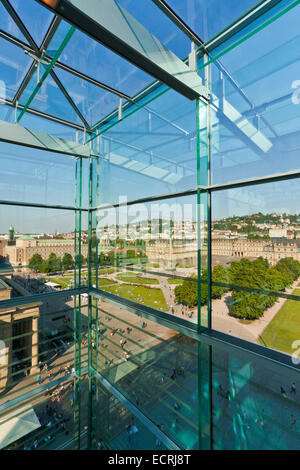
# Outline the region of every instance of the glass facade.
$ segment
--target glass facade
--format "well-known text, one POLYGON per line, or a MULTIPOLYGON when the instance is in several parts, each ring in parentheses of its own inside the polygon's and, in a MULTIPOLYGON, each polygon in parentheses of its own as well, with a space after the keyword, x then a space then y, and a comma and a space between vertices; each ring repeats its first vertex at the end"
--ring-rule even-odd
POLYGON ((300 285, 299 130, 300 76, 299 37, 300 1, 284 0, 234 2, 122 0, 108 1, 115 14, 110 16, 104 5, 99 18, 96 0, 25 1, 0 0, 0 449, 80 450, 290 450, 299 448, 299 407, 300 285), (95 18, 89 8, 95 4, 95 18))

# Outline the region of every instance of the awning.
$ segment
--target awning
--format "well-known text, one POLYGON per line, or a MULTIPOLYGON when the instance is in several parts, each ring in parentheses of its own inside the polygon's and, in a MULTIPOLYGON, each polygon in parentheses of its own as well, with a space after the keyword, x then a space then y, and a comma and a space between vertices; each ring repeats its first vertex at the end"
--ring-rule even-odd
POLYGON ((30 433, 41 426, 39 421, 34 410, 30 404, 0 418, 0 450, 12 443, 16 441, 22 437, 30 433))

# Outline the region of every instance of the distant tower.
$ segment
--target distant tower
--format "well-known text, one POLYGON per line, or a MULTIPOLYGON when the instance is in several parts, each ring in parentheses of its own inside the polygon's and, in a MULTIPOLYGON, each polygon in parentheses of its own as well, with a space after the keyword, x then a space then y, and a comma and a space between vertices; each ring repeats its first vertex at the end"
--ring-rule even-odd
POLYGON ((9 228, 8 237, 9 235, 9 242, 13 242, 14 241, 15 233, 14 227, 11 225, 9 228))

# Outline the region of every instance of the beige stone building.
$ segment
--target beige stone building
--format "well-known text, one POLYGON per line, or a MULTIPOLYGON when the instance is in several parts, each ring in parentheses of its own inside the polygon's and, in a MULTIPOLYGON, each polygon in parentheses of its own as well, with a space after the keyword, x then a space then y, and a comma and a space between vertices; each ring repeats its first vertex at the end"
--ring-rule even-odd
MULTIPOLYGON (((7 259, 13 266, 27 266, 31 257, 35 254, 39 254, 45 261, 49 256, 53 252, 56 256, 62 258, 65 253, 69 253, 74 259, 75 255, 75 243, 74 239, 38 239, 28 236, 22 236, 13 242, 8 242, 4 248, 4 252, 7 259)), ((88 256, 88 244, 81 244, 81 252, 84 257, 88 256)))
POLYGON ((212 239, 212 256, 222 256, 230 258, 243 258, 243 257, 252 259, 260 257, 267 259, 270 265, 274 265, 282 258, 291 257, 300 261, 300 240, 280 238, 264 239, 220 239, 212 239))
POLYGON ((177 239, 170 241, 170 239, 159 239, 157 240, 151 240, 146 243, 146 255, 149 261, 161 264, 168 267, 175 267, 176 264, 184 264, 197 266, 197 256, 198 248, 196 239, 177 239))
MULTIPOLYGON (((12 379, 11 375, 14 372, 12 364, 16 362, 20 364, 21 368, 29 367, 32 374, 38 372, 38 321, 41 302, 35 302, 29 305, 20 305, 3 308, 0 309, 0 392, 5 389, 12 379)), ((14 295, 26 294, 20 286, 11 279, 11 275, 6 272, 5 276, 0 276, 0 301, 9 299, 14 295)))
MULTIPOLYGON (((212 253, 212 257, 218 258, 218 262, 222 262, 222 256, 224 259, 245 258, 254 259, 260 257, 267 259, 270 265, 274 265, 282 258, 291 257, 300 261, 300 239, 294 239, 276 238, 270 239, 218 238, 211 241, 212 253)), ((175 267, 176 264, 197 265, 197 240, 173 240, 171 244, 169 240, 159 239, 161 240, 152 240, 146 243, 146 255, 149 261, 158 263, 170 267, 175 267)))

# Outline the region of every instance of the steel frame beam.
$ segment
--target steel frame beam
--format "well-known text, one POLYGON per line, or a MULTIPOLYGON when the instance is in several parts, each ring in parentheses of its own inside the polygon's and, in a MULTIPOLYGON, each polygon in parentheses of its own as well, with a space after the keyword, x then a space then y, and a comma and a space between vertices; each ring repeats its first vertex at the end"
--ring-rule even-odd
MULTIPOLYGON (((253 21, 258 17, 265 13, 283 0, 262 0, 260 4, 251 9, 239 18, 223 31, 205 44, 200 37, 199 39, 201 42, 200 46, 197 52, 197 57, 199 58, 203 57, 205 53, 210 52, 242 29, 253 21), (224 35, 228 31, 228 35, 224 35)), ((168 17, 176 24, 175 18, 177 17, 176 13, 170 8, 164 0, 151 0, 155 3, 163 10, 168 10, 168 17)), ((94 130, 107 123, 117 115, 117 109, 91 127, 94 130)), ((239 86, 219 61, 215 61, 217 65, 227 77, 235 88, 239 86)), ((137 102, 147 94, 147 88, 132 98, 137 102)), ((242 89, 240 90, 245 100, 252 106, 252 102, 242 89)), ((149 92, 160 84, 158 82, 150 84, 149 88, 149 92)), ((130 107, 133 103, 126 103, 126 107, 130 107)), ((192 35, 197 36, 195 32, 191 30, 192 35)), ((185 29, 185 33, 189 37, 185 29)), ((186 24, 183 21, 182 24, 186 24)))
MULTIPOLYGON (((104 83, 89 76, 63 63, 58 60, 55 65, 55 66, 72 74, 90 83, 114 94, 126 100, 130 101, 134 101, 134 99, 119 90, 117 90, 104 83)), ((5 31, 0 30, 0 37, 7 40, 18 47, 23 49, 23 50, 28 52, 35 53, 35 49, 18 39, 8 33, 4 32, 5 31)), ((44 56, 46 60, 47 59, 51 60, 51 58, 45 54, 44 56)))
POLYGON ((77 157, 89 158, 95 156, 95 154, 90 146, 88 146, 54 136, 50 136, 45 133, 25 128, 19 125, 0 120, 0 142, 6 142, 12 144, 51 152, 64 154, 77 157))
POLYGON ((122 203, 106 204, 90 208, 91 211, 100 210, 105 210, 111 208, 117 208, 123 206, 127 206, 144 203, 148 203, 175 198, 187 196, 196 195, 198 189, 202 192, 212 192, 225 190, 243 187, 289 180, 300 178, 300 170, 294 171, 260 177, 220 184, 218 185, 204 186, 198 185, 198 187, 193 189, 177 192, 164 194, 152 197, 146 197, 133 200, 122 203))
POLYGON ((24 24, 20 18, 17 13, 11 5, 8 0, 1 0, 2 3, 5 8, 21 32, 27 40, 30 45, 35 49, 38 49, 38 47, 34 40, 28 31, 24 24))
MULTIPOLYGON (((28 113, 57 123, 83 132, 86 130, 85 127, 57 117, 32 108, 29 108, 25 111, 28 113)), ((15 106, 11 100, 7 100, 0 98, 0 103, 2 103, 6 105, 15 109, 15 106)), ((18 109, 22 109, 25 107, 22 105, 18 104, 18 109)))
POLYGON ((181 60, 164 46, 123 8, 113 0, 96 4, 94 0, 86 0, 83 5, 79 0, 72 0, 72 4, 65 0, 59 0, 55 8, 51 8, 42 0, 36 0, 65 19, 74 26, 105 46, 165 84, 193 101, 200 96, 208 97, 208 90, 202 84, 200 77, 194 72, 181 60))
MULTIPOLYGON (((224 33, 228 30, 230 30, 228 38, 237 32, 259 16, 280 2, 282 0, 262 0, 262 2, 254 8, 247 12, 229 27, 210 41, 207 44, 208 49, 212 50, 219 45, 222 37, 225 42, 224 33)), ((140 93, 138 93, 135 97, 131 98, 125 94, 87 76, 58 61, 55 65, 75 75, 119 96, 129 101, 136 102, 147 94, 151 90, 159 85, 159 83, 153 83, 140 93)), ((21 41, 6 33, 0 30, 0 36, 8 40, 19 47, 21 47, 29 52, 34 52, 34 49, 21 41)), ((177 16, 175 12, 169 7, 165 1, 156 0, 152 0, 161 4, 160 6, 167 9, 169 13, 169 17, 173 22, 177 16)), ((111 112, 106 118, 95 125, 91 126, 93 130, 98 125, 109 122, 107 121, 115 116, 115 112, 111 112)), ((65 121, 64 124, 74 128, 80 128, 76 124, 65 121)), ((49 119, 49 115, 41 113, 41 116, 49 119)), ((197 35, 191 30, 191 33, 195 40, 197 35)), ((54 117, 54 119, 61 123, 64 121, 54 117)), ((199 49, 198 53, 203 54, 203 49, 199 49)), ((126 102, 125 106, 130 105, 130 102, 126 102)), ((37 114, 37 113, 34 109, 32 113, 37 114)), ((186 35, 188 31, 185 28, 186 35)), ((183 21, 181 25, 185 25, 183 21)), ((199 41, 203 42, 199 37, 199 41)), ((27 112, 31 112, 30 108, 27 112)))
POLYGON ((202 46, 204 45, 204 41, 183 21, 181 17, 177 15, 173 9, 163 0, 152 0, 152 1, 173 23, 193 42, 198 46, 202 46))
MULTIPOLYGON (((44 53, 51 41, 61 22, 61 18, 56 16, 55 15, 48 30, 39 48, 31 35, 8 0, 1 0, 13 20, 29 43, 38 58, 42 57, 44 53)), ((57 85, 82 122, 87 130, 89 130, 89 125, 58 78, 53 70, 51 70, 50 74, 57 85)), ((34 59, 24 79, 16 93, 13 99, 13 105, 17 105, 18 100, 22 95, 34 73, 38 61, 34 59)))
MULTIPOLYGON (((61 20, 55 16, 41 44, 40 48, 34 46, 32 52, 35 53, 40 58, 43 54, 43 50, 46 49, 57 29, 61 20)), ((13 99, 13 105, 15 105, 21 96, 31 79, 34 73, 35 69, 37 65, 37 61, 34 59, 24 79, 16 93, 13 99)))
POLYGON ((256 5, 241 16, 237 19, 230 25, 218 34, 213 38, 205 43, 201 51, 199 51, 201 56, 205 51, 210 52, 224 42, 243 29, 252 22, 259 17, 281 2, 283 0, 263 0, 257 5, 256 5))
POLYGON ((90 126, 82 114, 79 110, 63 85, 53 70, 51 70, 50 74, 54 81, 61 91, 75 112, 83 123, 87 131, 91 130, 90 129, 90 126))
POLYGON ((50 204, 34 203, 28 202, 1 200, 0 201, 0 205, 12 206, 25 207, 39 208, 52 209, 64 210, 73 211, 77 211, 88 212, 89 210, 88 208, 84 208, 73 206, 69 206, 50 204))

